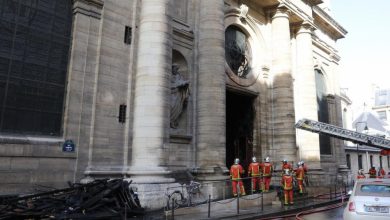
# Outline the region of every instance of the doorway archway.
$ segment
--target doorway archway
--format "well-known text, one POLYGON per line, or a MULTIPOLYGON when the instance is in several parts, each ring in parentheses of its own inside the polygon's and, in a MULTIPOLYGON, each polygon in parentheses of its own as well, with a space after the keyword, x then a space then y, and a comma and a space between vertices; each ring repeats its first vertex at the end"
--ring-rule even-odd
POLYGON ((234 92, 232 91, 227 91, 226 94, 226 164, 228 168, 233 164, 235 158, 239 158, 242 166, 246 169, 250 162, 253 155, 253 130, 255 113, 254 112, 254 97, 252 96, 234 92))

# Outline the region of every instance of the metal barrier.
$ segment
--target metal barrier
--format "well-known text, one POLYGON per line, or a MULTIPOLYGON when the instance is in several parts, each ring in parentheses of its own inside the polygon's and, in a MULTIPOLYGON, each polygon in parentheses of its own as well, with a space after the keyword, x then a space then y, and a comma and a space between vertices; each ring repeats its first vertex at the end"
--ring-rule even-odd
MULTIPOLYGON (((211 203, 225 205, 231 203, 236 202, 237 215, 240 215, 240 200, 258 200, 259 211, 261 214, 264 210, 264 195, 263 191, 259 192, 252 192, 251 188, 246 188, 246 195, 258 195, 256 196, 241 196, 240 192, 235 198, 232 193, 232 180, 228 179, 227 180, 213 181, 206 181, 199 184, 197 188, 196 192, 192 191, 194 189, 193 184, 184 184, 180 186, 167 188, 167 201, 166 210, 171 210, 172 219, 174 219, 174 209, 182 207, 189 207, 207 204, 208 214, 209 219, 212 216, 211 203), (172 196, 176 193, 181 196, 172 196)), ((327 175, 328 181, 323 181, 320 183, 314 184, 309 181, 309 186, 305 185, 304 192, 301 196, 295 197, 294 201, 305 205, 316 200, 332 200, 340 198, 345 198, 347 191, 352 185, 347 176, 338 174, 340 175, 327 175), (322 191, 327 191, 328 193, 314 195, 306 189, 309 187, 321 188, 322 191)), ((280 186, 281 178, 282 178, 281 174, 273 174, 271 181, 271 193, 277 193, 279 196, 282 208, 284 206, 283 197, 283 191, 280 186)), ((241 179, 246 187, 251 187, 252 177, 241 178, 241 179)), ((316 175, 307 174, 309 180, 316 175)), ((298 188, 295 182, 294 188, 296 193, 298 188)), ((239 192, 239 188, 237 183, 237 191, 239 192)))

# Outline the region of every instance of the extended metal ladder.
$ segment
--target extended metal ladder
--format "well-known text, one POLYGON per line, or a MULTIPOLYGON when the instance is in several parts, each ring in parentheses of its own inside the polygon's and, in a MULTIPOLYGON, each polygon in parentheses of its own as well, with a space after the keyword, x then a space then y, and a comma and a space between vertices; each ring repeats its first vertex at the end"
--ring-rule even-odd
POLYGON ((300 119, 295 125, 295 127, 301 129, 337 138, 354 142, 355 143, 370 146, 376 147, 381 149, 390 150, 390 140, 380 137, 369 135, 363 133, 357 132, 340 127, 329 124, 308 119, 300 119))

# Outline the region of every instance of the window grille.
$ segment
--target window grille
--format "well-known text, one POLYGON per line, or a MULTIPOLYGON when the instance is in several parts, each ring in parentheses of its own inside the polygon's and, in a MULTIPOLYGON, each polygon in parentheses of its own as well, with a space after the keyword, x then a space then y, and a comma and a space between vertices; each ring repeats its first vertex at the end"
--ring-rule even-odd
POLYGON ((17 0, 1 0, 0 5, 0 128, 1 133, 15 133, 49 135, 60 135, 62 120, 66 76, 72 20, 72 2, 68 0, 53 0, 49 1, 37 0, 33 1, 17 0))

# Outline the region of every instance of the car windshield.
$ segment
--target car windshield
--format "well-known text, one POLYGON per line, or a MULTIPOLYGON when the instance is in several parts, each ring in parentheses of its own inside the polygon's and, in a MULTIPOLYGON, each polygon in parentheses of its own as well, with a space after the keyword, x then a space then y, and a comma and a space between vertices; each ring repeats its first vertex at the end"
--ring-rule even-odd
POLYGON ((383 183, 382 184, 378 183, 374 184, 366 184, 362 183, 357 186, 357 189, 355 195, 362 196, 368 196, 372 195, 385 197, 389 197, 390 195, 390 185, 387 185, 383 183))

